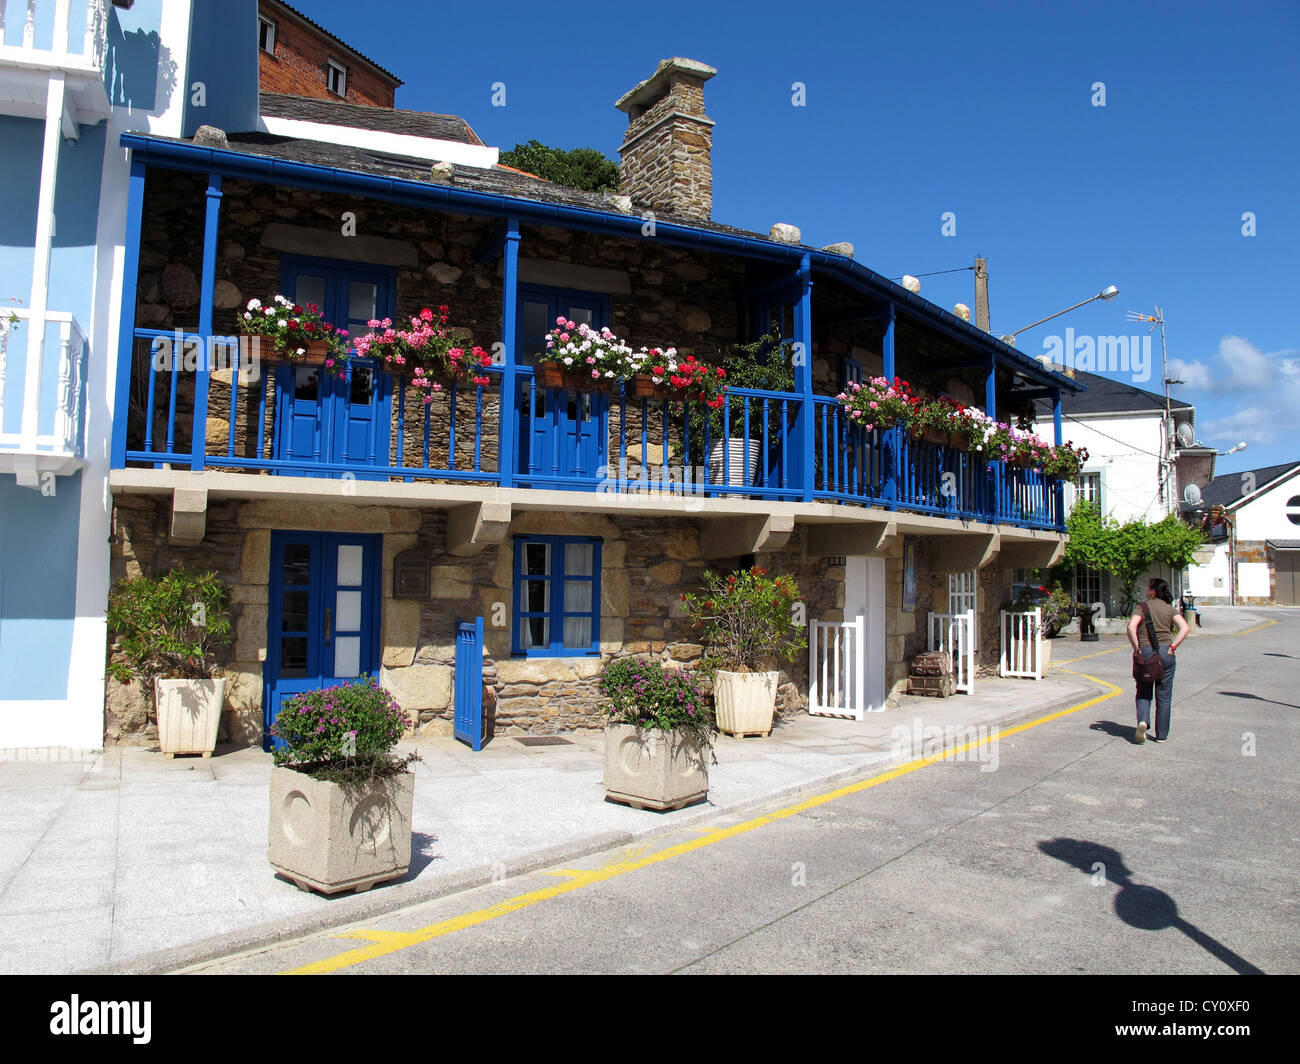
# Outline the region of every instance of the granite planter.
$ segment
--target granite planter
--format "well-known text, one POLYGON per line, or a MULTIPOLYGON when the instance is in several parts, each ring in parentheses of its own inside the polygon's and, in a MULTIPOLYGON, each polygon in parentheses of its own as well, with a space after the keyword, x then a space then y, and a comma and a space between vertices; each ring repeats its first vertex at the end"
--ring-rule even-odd
POLYGON ((303 890, 313 889, 327 895, 347 891, 363 892, 376 883, 400 877, 409 870, 411 855, 414 774, 407 772, 379 780, 357 791, 285 767, 274 767, 271 775, 268 859, 272 866, 303 890))
POLYGON ((607 799, 639 808, 663 811, 677 809, 707 797, 710 750, 708 744, 680 730, 644 729, 629 725, 608 724, 605 731, 605 759, 604 782, 607 799))
POLYGON ((225 698, 226 681, 222 679, 197 680, 175 679, 155 679, 155 692, 160 750, 170 759, 177 754, 197 754, 209 759, 214 751, 225 698))
POLYGON ((733 736, 755 735, 768 736, 772 730, 779 675, 777 671, 743 673, 718 670, 714 679, 714 696, 716 717, 719 730, 733 736))

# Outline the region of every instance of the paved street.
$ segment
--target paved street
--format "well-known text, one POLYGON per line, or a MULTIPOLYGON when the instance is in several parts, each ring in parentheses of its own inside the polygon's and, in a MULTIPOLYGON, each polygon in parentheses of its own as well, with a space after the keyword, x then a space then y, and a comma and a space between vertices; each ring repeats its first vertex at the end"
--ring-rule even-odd
POLYGON ((611 972, 1294 973, 1300 970, 1297 900, 1297 756, 1300 752, 1300 611, 1260 609, 1256 626, 1234 633, 1212 621, 1180 650, 1170 743, 1136 745, 1127 643, 1058 641, 1053 665, 1092 684, 1077 710, 1005 730, 996 747, 966 750, 957 761, 913 762, 852 783, 808 792, 532 873, 191 969, 204 972, 611 972))

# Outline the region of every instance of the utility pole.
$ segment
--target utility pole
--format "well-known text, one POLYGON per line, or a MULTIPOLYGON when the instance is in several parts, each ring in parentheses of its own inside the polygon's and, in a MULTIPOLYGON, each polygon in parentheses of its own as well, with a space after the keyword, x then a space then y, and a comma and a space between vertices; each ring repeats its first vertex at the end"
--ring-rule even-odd
POLYGON ((1173 423, 1170 385, 1185 383, 1181 380, 1175 380, 1168 377, 1166 329, 1162 309, 1156 306, 1154 316, 1137 312, 1128 312, 1127 317, 1129 321, 1150 322, 1152 326, 1149 334, 1158 327, 1161 334, 1162 356, 1162 374, 1164 397, 1164 411, 1158 493, 1162 508, 1166 501, 1166 485, 1171 480, 1176 458, 1176 436, 1173 423))
POLYGON ((975 277, 976 326, 986 332, 990 331, 990 318, 988 292, 988 276, 986 259, 982 257, 976 257, 974 265, 975 277))

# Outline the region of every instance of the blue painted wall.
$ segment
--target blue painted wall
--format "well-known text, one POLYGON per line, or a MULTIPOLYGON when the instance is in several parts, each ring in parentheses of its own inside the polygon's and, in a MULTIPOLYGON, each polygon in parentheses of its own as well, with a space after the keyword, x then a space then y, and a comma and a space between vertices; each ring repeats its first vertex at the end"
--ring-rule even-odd
MULTIPOLYGON (((46 497, 38 491, 17 486, 14 476, 0 475, 0 699, 66 699, 74 622, 81 473, 56 479, 56 495, 46 497)), ((102 663, 87 663, 87 667, 102 667, 102 663)))
POLYGON ((255 130, 259 111, 258 91, 257 0, 193 0, 190 35, 189 71, 184 82, 185 100, 183 135, 189 137, 204 123, 228 131, 255 130), (195 106, 195 82, 204 84, 204 106, 195 106))
POLYGON ((0 212, 0 306, 11 297, 20 298, 24 307, 29 299, 35 235, 43 134, 43 121, 0 115, 0 144, 4 144, 4 161, 0 168, 0 202, 5 206, 0 212))
POLYGON ((137 0, 129 10, 112 8, 109 15, 104 73, 106 86, 112 105, 158 113, 165 109, 173 92, 179 91, 179 67, 171 49, 160 39, 162 0, 137 0))

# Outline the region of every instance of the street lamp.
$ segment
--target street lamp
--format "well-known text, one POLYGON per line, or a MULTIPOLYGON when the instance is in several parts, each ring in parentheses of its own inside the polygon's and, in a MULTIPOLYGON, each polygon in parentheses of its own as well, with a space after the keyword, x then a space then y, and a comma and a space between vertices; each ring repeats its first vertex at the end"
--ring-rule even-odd
POLYGON ((1020 333, 1035 327, 1096 300, 1108 301, 1114 299, 1119 293, 1118 287, 1114 285, 1108 285, 1095 295, 1061 311, 1028 325, 1017 331, 1002 335, 999 339, 1011 346, 1015 346, 1016 337, 1020 333))

